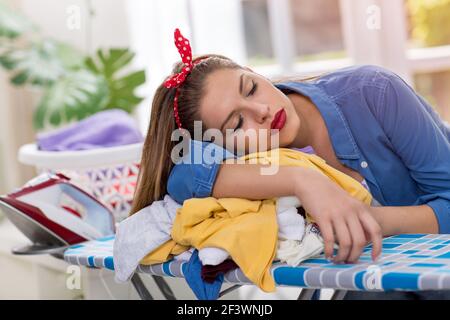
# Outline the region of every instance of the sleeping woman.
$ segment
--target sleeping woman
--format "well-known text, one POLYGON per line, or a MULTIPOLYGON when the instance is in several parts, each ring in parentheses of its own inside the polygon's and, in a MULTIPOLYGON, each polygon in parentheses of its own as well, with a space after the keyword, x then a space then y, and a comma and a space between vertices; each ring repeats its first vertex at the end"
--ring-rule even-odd
POLYGON ((156 91, 153 101, 149 128, 144 145, 140 172, 132 212, 136 212, 167 194, 180 203, 189 198, 213 197, 217 198, 230 197, 261 199, 295 195, 318 225, 324 240, 326 257, 336 262, 356 262, 368 241, 373 243, 372 256, 375 260, 381 253, 382 236, 406 233, 450 233, 450 126, 440 118, 430 105, 396 74, 377 66, 356 66, 343 69, 309 80, 290 79, 275 82, 223 56, 212 54, 192 58, 188 41, 176 30, 176 44, 182 59, 174 66, 173 73, 156 91), (272 175, 261 175, 261 165, 231 162, 224 160, 238 154, 247 154, 251 145, 265 145, 270 150, 274 129, 278 139, 276 147, 299 149, 309 147, 329 165, 368 186, 372 195, 381 206, 369 206, 355 199, 329 179, 315 170, 299 167, 281 167, 272 175), (202 130, 215 129, 224 134, 222 144, 208 140, 190 140, 190 152, 182 157, 203 159, 205 149, 214 150, 215 162, 184 161, 174 162, 171 156, 178 142, 172 139, 173 132, 178 129, 185 130, 186 136, 194 137, 194 123, 200 120, 202 130), (333 245, 339 243, 338 253, 333 257, 333 245), (248 135, 253 130, 259 134, 248 135))

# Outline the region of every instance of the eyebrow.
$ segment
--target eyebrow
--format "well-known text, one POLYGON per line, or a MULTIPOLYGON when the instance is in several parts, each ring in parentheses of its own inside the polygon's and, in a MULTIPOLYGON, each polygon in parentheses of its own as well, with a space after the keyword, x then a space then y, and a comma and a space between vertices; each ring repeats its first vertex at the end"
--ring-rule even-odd
POLYGON ((243 72, 240 77, 239 92, 242 96, 243 84, 243 78, 245 74, 243 72))
MULTIPOLYGON (((226 123, 232 118, 236 111, 232 111, 234 112, 231 112, 223 123, 220 128, 220 131, 223 131, 223 129, 226 123)), ((240 95, 242 95, 243 89, 243 80, 245 73, 242 73, 240 76, 239 91, 240 95)))

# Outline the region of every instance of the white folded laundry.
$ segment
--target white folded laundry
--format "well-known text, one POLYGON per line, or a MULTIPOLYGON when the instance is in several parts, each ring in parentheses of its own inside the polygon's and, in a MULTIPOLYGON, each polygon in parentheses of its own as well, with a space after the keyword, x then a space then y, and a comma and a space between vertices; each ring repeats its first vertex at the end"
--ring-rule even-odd
POLYGON ((282 240, 278 242, 277 248, 276 259, 282 262, 286 262, 288 265, 295 266, 308 259, 322 253, 324 249, 324 244, 323 239, 318 229, 315 224, 309 223, 306 227, 304 236, 301 241, 295 240, 282 240))
POLYGON ((220 248, 212 247, 208 247, 199 250, 199 258, 202 263, 202 265, 217 265, 221 263, 226 260, 229 256, 228 252, 220 248))

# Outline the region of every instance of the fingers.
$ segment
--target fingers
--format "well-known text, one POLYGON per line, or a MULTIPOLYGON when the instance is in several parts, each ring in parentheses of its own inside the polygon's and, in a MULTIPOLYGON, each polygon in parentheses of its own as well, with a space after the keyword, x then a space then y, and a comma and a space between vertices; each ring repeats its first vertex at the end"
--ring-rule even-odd
POLYGON ((333 231, 332 223, 329 221, 324 220, 326 221, 317 221, 324 243, 324 247, 325 255, 326 259, 331 260, 333 257, 335 239, 333 231))
POLYGON ((350 253, 352 245, 352 240, 350 235, 350 231, 344 219, 334 220, 333 226, 339 243, 338 255, 334 258, 334 262, 338 263, 346 261, 350 253))
POLYGON ((336 263, 347 262, 352 263, 356 263, 361 255, 368 241, 372 241, 372 258, 374 261, 381 255, 382 245, 382 234, 380 226, 367 208, 359 207, 353 207, 353 213, 337 215, 332 212, 325 217, 316 221, 321 231, 324 242, 325 250, 325 255, 327 259, 331 259, 336 263), (335 242, 339 243, 339 247, 338 254, 333 259, 333 251, 335 242))
POLYGON ((356 263, 358 260, 366 244, 366 238, 363 227, 361 224, 361 222, 356 215, 350 217, 347 223, 348 227, 351 232, 350 234, 352 242, 351 249, 347 262, 352 263, 356 263))
POLYGON ((368 234, 370 239, 372 243, 372 258, 374 261, 381 255, 382 247, 382 234, 381 229, 379 225, 375 219, 369 214, 363 214, 359 217, 362 223, 364 228, 368 234))

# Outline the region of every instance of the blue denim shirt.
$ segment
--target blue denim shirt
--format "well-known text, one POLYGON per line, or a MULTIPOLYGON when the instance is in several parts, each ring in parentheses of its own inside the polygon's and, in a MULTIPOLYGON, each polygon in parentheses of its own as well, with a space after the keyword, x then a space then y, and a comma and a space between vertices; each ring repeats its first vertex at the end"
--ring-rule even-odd
MULTIPOLYGON (((426 204, 432 208, 438 220, 440 233, 450 233, 450 126, 439 117, 432 107, 399 77, 390 71, 374 66, 353 66, 325 75, 313 82, 288 82, 275 85, 284 92, 294 91, 310 98, 318 108, 325 121, 335 153, 340 162, 358 172, 365 178, 372 194, 379 203, 386 206, 405 206, 426 204)), ((178 203, 193 197, 207 197, 211 195, 213 186, 220 164, 216 163, 210 165, 179 163, 172 169, 168 183, 168 192, 178 203)), ((205 142, 193 142, 198 148, 204 148, 210 144, 205 142)), ((224 158, 232 155, 215 145, 224 158)))

